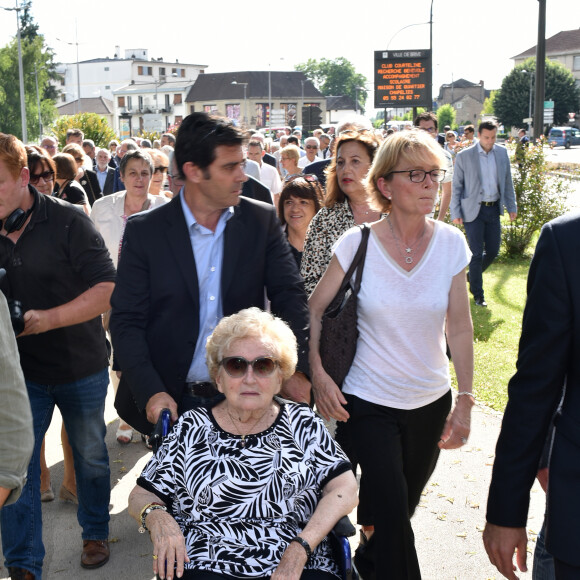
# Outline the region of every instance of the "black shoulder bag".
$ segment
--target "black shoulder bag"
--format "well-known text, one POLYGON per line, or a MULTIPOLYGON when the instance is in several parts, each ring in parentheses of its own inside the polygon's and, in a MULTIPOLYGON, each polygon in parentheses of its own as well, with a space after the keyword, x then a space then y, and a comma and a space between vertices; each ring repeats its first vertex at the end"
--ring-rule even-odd
POLYGON ((357 320, 357 297, 360 289, 370 230, 369 224, 360 225, 362 237, 359 247, 336 295, 323 314, 319 348, 321 360, 324 369, 340 389, 355 357, 358 335, 357 320), (352 277, 356 269, 356 276, 353 286, 352 277))

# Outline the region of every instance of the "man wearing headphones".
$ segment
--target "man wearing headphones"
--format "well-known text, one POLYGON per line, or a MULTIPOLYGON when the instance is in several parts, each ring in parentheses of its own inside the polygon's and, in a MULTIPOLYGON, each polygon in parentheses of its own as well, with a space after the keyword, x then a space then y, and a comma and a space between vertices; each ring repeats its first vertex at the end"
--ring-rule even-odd
POLYGON ((31 580, 41 576, 44 551, 42 540, 42 514, 40 498, 40 448, 55 406, 59 407, 73 451, 78 497, 77 518, 82 529, 83 547, 81 566, 95 569, 109 560, 108 534, 110 487, 110 473, 105 438, 104 408, 108 382, 108 354, 100 314, 108 310, 116 273, 103 240, 88 217, 77 208, 62 200, 40 194, 30 185, 26 151, 22 143, 13 136, 0 133, 0 267, 8 272, 2 288, 7 297, 22 302, 24 330, 17 337, 20 359, 32 410, 35 444, 26 484, 19 500, 1 510, 2 548, 11 577, 31 580))

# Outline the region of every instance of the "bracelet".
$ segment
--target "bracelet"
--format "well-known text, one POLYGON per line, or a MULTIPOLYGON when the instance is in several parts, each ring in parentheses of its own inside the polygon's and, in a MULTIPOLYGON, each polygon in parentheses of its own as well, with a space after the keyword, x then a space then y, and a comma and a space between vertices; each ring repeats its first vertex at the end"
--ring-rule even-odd
POLYGON ((303 538, 299 536, 295 536, 290 542, 290 543, 295 542, 300 544, 304 549, 306 553, 307 557, 307 562, 311 560, 312 554, 312 550, 309 543, 303 538))
POLYGON ((168 511, 166 506, 156 502, 147 504, 140 512, 140 517, 141 525, 138 530, 139 533, 145 533, 148 529, 145 522, 148 515, 153 511, 159 509, 163 510, 166 512, 168 511))
POLYGON ((475 402, 476 400, 476 399, 472 392, 464 391, 457 393, 457 398, 458 398, 465 395, 470 396, 475 402))

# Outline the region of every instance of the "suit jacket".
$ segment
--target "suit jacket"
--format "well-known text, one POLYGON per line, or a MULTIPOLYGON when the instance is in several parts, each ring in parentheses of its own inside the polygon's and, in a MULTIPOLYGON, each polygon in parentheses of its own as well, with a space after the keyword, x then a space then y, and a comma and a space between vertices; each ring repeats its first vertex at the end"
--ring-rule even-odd
POLYGON ((105 180, 103 188, 103 195, 105 196, 113 193, 114 177, 115 173, 115 169, 110 166, 108 166, 107 170, 107 174, 105 180))
MULTIPOLYGON (((147 402, 155 393, 167 391, 179 405, 199 334, 199 290, 194 256, 179 196, 152 212, 136 215, 129 220, 125 230, 116 286, 111 302, 112 310, 110 326, 116 357, 123 374, 115 402, 120 417, 143 433, 149 433, 153 427, 146 419, 144 410, 147 402)), ((225 317, 250 306, 265 307, 265 293, 271 304, 271 311, 288 322, 297 337, 299 348, 298 369, 308 375, 307 344, 309 315, 303 282, 273 207, 242 196, 225 228, 222 279, 222 304, 225 317)))
POLYGON ((561 217, 545 225, 542 231, 530 269, 528 281, 528 298, 524 313, 516 372, 509 384, 509 397, 497 446, 487 510, 487 520, 493 524, 511 527, 522 527, 526 525, 529 497, 553 414, 561 399, 565 381, 566 392, 562 407, 555 420, 555 436, 549 468, 547 549, 554 557, 574 566, 580 566, 580 534, 574 531, 580 516, 580 264, 580 213, 561 217))
MULTIPOLYGON (((467 222, 474 221, 478 216, 484 192, 479 159, 479 149, 477 145, 463 150, 458 153, 455 162, 450 209, 451 219, 461 218, 467 222)), ((517 208, 509 158, 507 151, 503 146, 494 145, 493 149, 497 168, 500 197, 499 201, 501 215, 503 213, 504 206, 509 213, 516 212, 517 208)))
POLYGON ((95 172, 89 169, 85 169, 85 174, 80 180, 80 184, 86 192, 90 205, 92 206, 96 200, 101 198, 103 195, 95 172))
POLYGON ((276 168, 277 166, 276 158, 272 155, 266 152, 263 157, 262 161, 276 168))

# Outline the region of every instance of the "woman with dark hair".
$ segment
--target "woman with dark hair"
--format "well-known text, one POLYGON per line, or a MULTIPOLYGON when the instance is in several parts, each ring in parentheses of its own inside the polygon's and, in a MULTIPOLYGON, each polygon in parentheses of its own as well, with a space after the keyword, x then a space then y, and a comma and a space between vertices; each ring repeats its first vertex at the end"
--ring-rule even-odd
POLYGON ((64 147, 62 152, 71 154, 75 160, 77 167, 77 172, 75 178, 85 191, 91 207, 96 200, 103 197, 102 191, 95 171, 88 169, 83 166, 87 158, 82 147, 75 143, 70 143, 64 147))
POLYGON ((54 196, 67 201, 72 204, 81 206, 87 215, 91 212, 87 196, 85 191, 81 185, 74 180, 77 174, 77 166, 74 157, 67 153, 59 153, 53 157, 56 167, 56 179, 57 187, 54 192, 54 196))
POLYGON ((321 208, 322 190, 316 176, 311 174, 305 174, 288 179, 282 189, 278 204, 278 213, 280 221, 285 228, 286 234, 294 257, 299 269, 300 267, 306 233, 311 220, 321 208))
POLYGON ((377 138, 369 131, 353 131, 342 131, 336 143, 336 154, 327 170, 326 195, 323 207, 311 221, 306 237, 301 265, 301 273, 305 281, 306 294, 311 294, 328 266, 332 255, 332 246, 343 233, 355 225, 379 220, 381 216, 380 212, 370 207, 364 184, 364 180, 371 166, 375 154, 380 144, 377 138))
POLYGON ((41 148, 34 146, 26 146, 26 150, 28 159, 28 166, 30 174, 30 184, 34 187, 41 193, 47 195, 52 195, 55 183, 56 167, 54 162, 50 156, 41 148))

